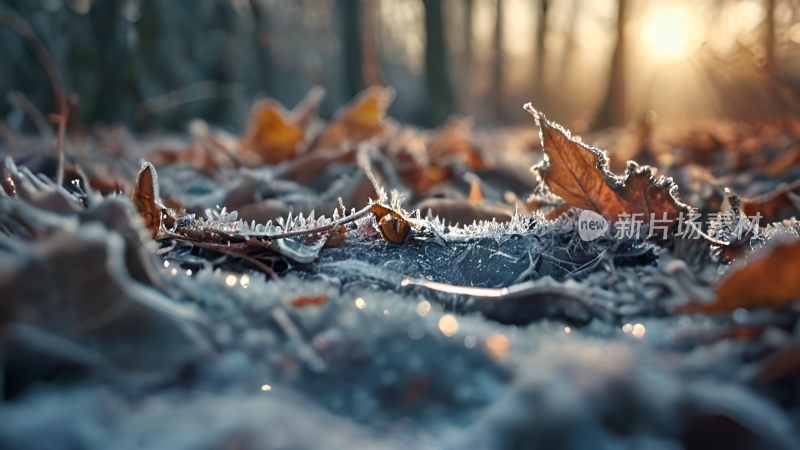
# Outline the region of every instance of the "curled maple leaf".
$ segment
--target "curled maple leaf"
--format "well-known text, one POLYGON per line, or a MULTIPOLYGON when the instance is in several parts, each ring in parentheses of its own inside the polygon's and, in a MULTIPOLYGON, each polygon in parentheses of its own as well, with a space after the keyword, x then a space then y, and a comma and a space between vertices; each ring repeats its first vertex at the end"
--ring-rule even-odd
POLYGON ((587 145, 572 138, 571 134, 557 123, 551 122, 528 102, 524 107, 534 118, 540 129, 540 137, 546 158, 532 169, 548 187, 568 204, 583 209, 595 211, 613 223, 623 214, 643 214, 644 218, 653 217, 675 221, 682 212, 689 212, 692 208, 680 202, 677 196, 677 187, 671 178, 655 177, 650 166, 640 166, 635 162, 629 161, 625 172, 621 177, 610 172, 608 158, 604 151, 587 145))

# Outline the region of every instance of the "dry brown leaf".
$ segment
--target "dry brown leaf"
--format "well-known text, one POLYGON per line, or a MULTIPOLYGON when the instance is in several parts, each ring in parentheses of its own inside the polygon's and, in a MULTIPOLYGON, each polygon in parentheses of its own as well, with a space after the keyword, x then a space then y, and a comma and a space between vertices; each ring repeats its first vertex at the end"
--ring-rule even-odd
POLYGON ((722 280, 716 289, 716 298, 712 303, 690 304, 678 308, 678 312, 691 313, 724 313, 733 311, 739 308, 753 308, 764 307, 778 309, 788 308, 794 301, 800 300, 800 277, 797 272, 800 267, 800 239, 778 243, 764 253, 756 255, 722 280))
POLYGON ((447 159, 458 159, 467 167, 474 170, 479 170, 484 168, 485 164, 480 154, 470 138, 470 132, 473 122, 471 118, 458 118, 450 121, 433 139, 427 147, 428 155, 430 161, 432 165, 442 165, 447 164, 447 159))
POLYGON ((161 226, 161 209, 158 204, 158 187, 157 176, 154 166, 148 162, 145 162, 138 174, 132 192, 131 199, 139 214, 143 219, 147 227, 155 238, 161 226))
POLYGON ((595 211, 610 221, 616 221, 621 214, 643 214, 643 221, 652 215, 660 220, 665 215, 667 219, 676 220, 681 212, 687 212, 691 209, 677 199, 677 187, 670 178, 660 177, 656 180, 650 167, 640 166, 632 161, 628 161, 628 167, 624 175, 620 177, 613 174, 608 168, 608 159, 604 151, 586 145, 572 139, 570 133, 557 124, 549 120, 529 103, 524 107, 534 118, 541 131, 542 146, 547 157, 543 162, 534 167, 534 170, 550 189, 567 203, 578 208, 595 211))
POLYGON ((340 247, 345 245, 347 228, 342 225, 340 225, 330 232, 323 248, 340 247))
POLYGON ((384 118, 387 110, 396 95, 394 89, 388 87, 374 86, 363 91, 351 104, 340 109, 333 120, 314 142, 311 150, 321 150, 338 149, 346 145, 353 148, 358 143, 382 135, 386 128, 384 118))
POLYGON ((269 99, 258 102, 254 105, 247 131, 240 144, 239 150, 242 161, 249 165, 255 165, 263 163, 274 164, 293 159, 299 150, 304 138, 304 130, 302 126, 290 117, 289 113, 276 100, 269 99))
POLYGON ((777 176, 787 171, 792 168, 800 162, 800 144, 798 144, 782 153, 782 154, 767 165, 764 169, 764 174, 772 176, 777 176))
POLYGON ((389 242, 396 244, 404 244, 411 230, 412 226, 408 219, 402 214, 390 208, 375 202, 370 208, 370 211, 374 216, 378 223, 378 227, 382 237, 389 242))
POLYGON ((742 200, 742 209, 747 216, 751 217, 760 214, 763 223, 771 223, 798 216, 800 212, 800 179, 792 184, 780 186, 774 190, 763 195, 742 200))
POLYGON ((400 175, 402 179, 416 194, 423 195, 427 193, 434 187, 453 177, 453 170, 447 166, 429 166, 418 164, 416 161, 411 163, 403 165, 400 169, 400 175))

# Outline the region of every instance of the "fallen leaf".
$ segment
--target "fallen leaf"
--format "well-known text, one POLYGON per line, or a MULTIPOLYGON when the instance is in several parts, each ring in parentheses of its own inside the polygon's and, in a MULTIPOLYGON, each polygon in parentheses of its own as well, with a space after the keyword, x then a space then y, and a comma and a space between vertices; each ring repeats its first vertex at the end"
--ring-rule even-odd
POLYGON ((147 159, 153 164, 160 167, 167 165, 178 163, 185 163, 190 166, 204 172, 214 172, 219 168, 219 164, 206 148, 196 145, 185 147, 161 147, 156 149, 147 155, 147 159))
POLYGON ((787 171, 792 168, 800 162, 800 144, 799 144, 781 154, 764 168, 764 174, 771 176, 777 176, 787 171))
POLYGON ((155 238, 161 226, 161 209, 158 204, 158 186, 156 170, 150 162, 145 162, 139 172, 132 192, 131 199, 139 214, 145 222, 145 224, 155 238))
POLYGON ((310 306, 320 306, 328 302, 328 298, 326 295, 318 295, 316 296, 298 297, 291 300, 290 303, 293 307, 298 308, 302 308, 310 306))
POLYGON ((396 93, 392 88, 377 86, 373 86, 364 91, 350 104, 339 110, 333 120, 328 126, 317 138, 312 146, 312 150, 323 150, 338 149, 344 146, 354 149, 357 143, 382 135, 386 128, 384 120, 387 109, 394 99, 396 93))
POLYGON ((370 208, 370 211, 374 216, 378 223, 378 227, 382 237, 389 242, 396 244, 403 244, 406 240, 411 230, 412 226, 408 219, 402 214, 390 208, 375 202, 370 208))
POLYGON ((255 165, 263 163, 275 164, 288 160, 294 159, 304 138, 304 128, 292 119, 282 105, 273 99, 267 99, 258 102, 253 108, 247 133, 240 143, 239 153, 246 165, 255 165))
POLYGON ((608 158, 604 151, 586 145, 573 139, 570 134, 559 125, 550 121, 529 103, 524 107, 534 118, 541 131, 540 135, 546 158, 533 169, 550 189, 567 203, 578 208, 595 211, 610 221, 615 222, 621 214, 642 214, 645 221, 652 215, 660 220, 663 216, 674 222, 681 213, 690 211, 689 207, 677 199, 677 187, 670 178, 660 177, 656 179, 651 168, 647 166, 641 166, 629 160, 627 170, 622 177, 614 175, 608 168, 608 158))
POLYGON ((760 214, 763 223, 769 223, 776 222, 797 216, 800 212, 800 179, 788 185, 780 186, 772 191, 762 195, 745 199, 742 200, 742 209, 747 216, 750 217, 760 214))
POLYGON ((427 147, 428 155, 432 165, 442 165, 447 163, 446 159, 455 159, 459 160, 467 167, 474 170, 479 170, 484 168, 485 164, 480 154, 470 138, 470 131, 473 122, 471 118, 458 118, 450 121, 433 139, 427 147))
POLYGON ((439 166, 421 165, 416 162, 412 162, 401 167, 400 174, 404 182, 412 188, 415 193, 420 195, 428 193, 432 188, 452 178, 453 174, 453 170, 447 166, 439 166))
POLYGON ((792 305, 796 300, 800 300, 800 278, 797 271, 800 266, 800 240, 793 240, 776 244, 765 252, 754 255, 722 280, 716 288, 716 298, 713 302, 688 304, 678 308, 679 313, 726 313, 741 308, 757 308, 761 307, 783 309, 792 305))
POLYGON ((340 225, 330 232, 327 240, 323 248, 339 247, 343 246, 345 242, 347 229, 344 225, 340 225))

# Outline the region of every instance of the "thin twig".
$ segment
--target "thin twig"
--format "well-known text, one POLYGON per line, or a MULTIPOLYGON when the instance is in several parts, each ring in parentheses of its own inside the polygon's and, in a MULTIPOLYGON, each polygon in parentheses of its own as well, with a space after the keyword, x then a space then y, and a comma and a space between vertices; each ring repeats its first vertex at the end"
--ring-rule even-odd
POLYGON ((219 93, 230 86, 210 80, 203 80, 186 85, 159 95, 145 99, 137 105, 135 112, 135 119, 141 120, 152 114, 179 107, 188 103, 210 99, 224 96, 219 93))
POLYGON ((155 240, 171 239, 189 243, 195 246, 221 252, 228 251, 246 251, 260 249, 268 249, 270 246, 270 242, 263 242, 254 236, 243 242, 229 242, 225 244, 197 240, 180 234, 168 231, 161 230, 155 240))
POLYGON ((55 118, 58 124, 57 146, 58 154, 58 167, 57 171, 56 182, 59 187, 63 185, 64 176, 65 154, 65 141, 66 127, 69 115, 68 106, 61 107, 61 112, 55 118))
POLYGON ((50 125, 47 120, 46 116, 41 111, 26 95, 21 92, 16 91, 12 91, 7 94, 8 100, 27 115, 39 131, 42 136, 48 138, 53 138, 53 132, 50 125))
POLYGON ((248 262, 263 272, 269 275, 273 279, 277 279, 278 277, 277 273, 269 266, 256 258, 249 255, 232 252, 221 251, 219 252, 231 256, 240 258, 248 262))
MULTIPOLYGON (((255 249, 265 249, 269 248, 270 243, 261 241, 257 239, 250 239, 244 242, 224 244, 200 241, 189 238, 176 233, 166 231, 162 231, 156 239, 171 239, 192 245, 198 247, 245 260, 268 275, 273 278, 278 278, 277 274, 273 269, 262 262, 244 252, 255 249)), ((164 254, 174 249, 175 245, 161 250, 167 250, 158 254, 164 254)))

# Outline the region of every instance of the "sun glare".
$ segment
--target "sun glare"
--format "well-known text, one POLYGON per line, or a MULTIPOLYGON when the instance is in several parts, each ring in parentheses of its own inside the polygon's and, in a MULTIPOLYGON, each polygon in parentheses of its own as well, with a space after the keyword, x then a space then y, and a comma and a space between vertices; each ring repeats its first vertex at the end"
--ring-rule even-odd
POLYGON ((645 15, 642 23, 641 38, 649 57, 657 61, 675 62, 685 59, 698 47, 699 41, 696 37, 698 28, 696 20, 688 10, 674 8, 653 9, 645 15))

